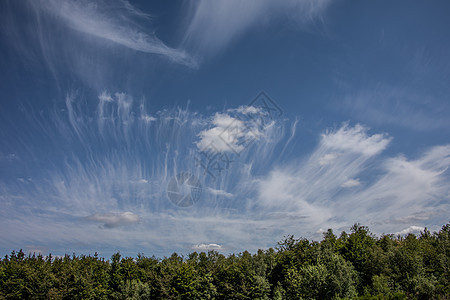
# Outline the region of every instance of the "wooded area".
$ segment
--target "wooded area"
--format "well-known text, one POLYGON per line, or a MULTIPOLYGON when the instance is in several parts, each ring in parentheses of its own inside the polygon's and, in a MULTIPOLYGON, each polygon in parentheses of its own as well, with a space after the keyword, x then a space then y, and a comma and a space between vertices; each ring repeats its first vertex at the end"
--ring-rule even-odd
POLYGON ((117 252, 108 260, 95 256, 73 256, 58 257, 35 255, 25 255, 22 250, 6 255, 0 262, 0 299, 343 299, 450 299, 449 268, 450 243, 449 238, 450 222, 438 232, 431 233, 426 229, 418 236, 411 234, 403 237, 391 235, 373 236, 367 227, 355 223, 349 234, 344 232, 338 237, 330 230, 324 233, 323 241, 317 242, 288 236, 275 249, 261 250, 254 254, 247 252, 225 256, 215 251, 198 253, 194 252, 185 257, 175 253, 163 259, 139 255, 135 258, 122 256, 117 252))

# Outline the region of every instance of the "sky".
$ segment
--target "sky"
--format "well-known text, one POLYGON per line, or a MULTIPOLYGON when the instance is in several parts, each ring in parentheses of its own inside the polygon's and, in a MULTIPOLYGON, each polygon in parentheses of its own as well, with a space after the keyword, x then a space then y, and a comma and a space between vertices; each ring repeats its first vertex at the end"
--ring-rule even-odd
POLYGON ((287 234, 319 241, 329 227, 337 234, 357 223, 368 226, 375 235, 418 233, 425 228, 436 232, 449 221, 450 195, 450 4, 447 0, 425 1, 361 1, 341 0, 229 1, 28 0, 0 2, 0 255, 16 250, 56 255, 97 253, 107 258, 116 251, 129 256, 143 255, 163 257, 174 253, 215 250, 226 254, 275 247, 287 234))

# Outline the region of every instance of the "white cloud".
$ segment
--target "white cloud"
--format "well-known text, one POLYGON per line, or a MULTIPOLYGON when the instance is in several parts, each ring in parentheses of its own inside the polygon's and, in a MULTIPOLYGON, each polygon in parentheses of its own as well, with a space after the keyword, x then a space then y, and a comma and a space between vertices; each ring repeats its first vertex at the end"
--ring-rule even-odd
POLYGON ((415 226, 413 225, 394 234, 399 235, 406 235, 411 233, 416 234, 417 234, 424 231, 425 228, 420 226, 415 226))
POLYGON ((398 223, 402 224, 403 223, 407 223, 422 222, 431 218, 436 213, 429 212, 423 213, 425 212, 420 212, 405 216, 397 217, 395 218, 390 221, 392 223, 398 223))
POLYGON ((66 25, 73 29, 95 37, 101 38, 137 51, 162 55, 175 62, 191 66, 196 64, 184 51, 168 47, 152 33, 145 32, 134 23, 128 14, 128 12, 141 17, 145 15, 126 2, 121 2, 127 4, 124 11, 110 9, 113 7, 111 2, 82 0, 81 1, 53 0, 42 0, 34 3, 38 12, 44 11, 58 17, 66 25))
MULTIPOLYGON (((342 128, 325 133, 319 145, 309 157, 272 170, 267 176, 257 182, 258 197, 254 204, 262 212, 274 211, 295 213, 304 216, 298 225, 312 234, 319 228, 344 228, 357 221, 369 225, 376 232, 391 232, 394 223, 398 224, 398 220, 402 219, 418 222, 417 218, 413 220, 407 218, 421 213, 423 217, 419 221, 423 223, 432 218, 444 218, 441 212, 439 216, 428 213, 439 206, 441 211, 448 211, 448 192, 450 188, 447 171, 450 164, 450 146, 433 147, 416 160, 408 160, 404 157, 378 158, 379 163, 375 165, 369 163, 388 146, 390 138, 385 135, 377 134, 369 135, 366 128, 359 125, 352 127, 346 124, 342 128), (360 185, 359 177, 374 171, 379 175, 363 187, 356 189, 349 188, 360 185), (372 168, 378 166, 377 170, 372 168)), ((286 218, 284 226, 291 226, 286 218)))
POLYGON ((149 181, 146 179, 142 179, 144 178, 137 180, 130 180, 130 183, 135 184, 147 184, 149 181))
POLYGON ((261 108, 253 106, 240 106, 234 111, 236 111, 243 114, 255 114, 262 113, 261 110, 261 108))
POLYGON ((64 245, 64 251, 81 251, 79 244, 86 243, 85 252, 97 247, 143 249, 161 256, 173 251, 189 251, 192 243, 204 248, 210 247, 202 241, 221 241, 230 251, 255 250, 259 247, 273 247, 284 234, 292 234, 309 238, 321 238, 318 229, 347 230, 350 225, 357 222, 367 225, 376 233, 391 233, 410 226, 440 225, 448 219, 449 182, 447 169, 450 164, 450 146, 433 147, 416 158, 383 156, 382 151, 391 140, 387 135, 370 134, 365 127, 347 125, 325 133, 315 149, 310 154, 291 161, 279 160, 280 151, 289 140, 295 139, 291 124, 278 130, 279 123, 267 129, 261 139, 241 154, 214 183, 196 163, 193 157, 199 153, 195 143, 199 133, 218 127, 224 127, 236 118, 231 111, 208 117, 183 109, 167 110, 153 113, 158 119, 148 125, 139 116, 148 113, 143 106, 122 93, 105 93, 99 96, 98 105, 104 105, 102 115, 98 106, 94 111, 85 110, 73 96, 64 112, 50 120, 40 120, 36 114, 26 120, 38 120, 45 136, 51 136, 53 141, 75 145, 85 150, 88 157, 81 157, 71 152, 62 152, 55 156, 64 158, 42 171, 42 177, 10 184, 0 182, 0 227, 5 229, 1 239, 13 247, 20 247, 19 243, 52 245, 48 250, 55 254, 54 245, 64 245), (167 197, 167 185, 173 176, 188 170, 200 180, 205 192, 196 204, 186 209, 175 208, 167 197), (357 188, 342 188, 358 178, 365 183, 357 188), (99 118, 105 125, 100 131, 99 118), (87 220, 101 224, 95 226, 87 220), (116 227, 105 231, 103 227, 116 227))
POLYGON ((223 190, 218 189, 208 188, 207 191, 211 194, 217 196, 219 196, 227 198, 232 198, 233 196, 233 194, 231 193, 229 193, 223 190))
POLYGON ((386 148, 390 140, 383 134, 375 134, 371 136, 367 136, 367 128, 359 124, 355 125, 354 127, 350 127, 347 123, 336 131, 328 132, 322 135, 322 142, 325 146, 333 149, 358 152, 362 154, 371 156, 379 153, 386 148))
POLYGON ((173 65, 181 65, 193 68, 198 67, 198 62, 182 48, 170 47, 156 35, 155 30, 157 26, 149 16, 140 11, 124 0, 37 0, 35 1, 11 1, 15 4, 3 6, 1 22, 0 26, 8 41, 8 46, 13 49, 18 60, 25 68, 30 65, 45 67, 58 89, 65 90, 67 86, 66 75, 71 74, 88 86, 96 91, 119 86, 127 80, 131 82, 140 82, 142 78, 148 75, 149 68, 155 67, 155 62, 166 61, 173 65), (117 82, 113 83, 113 77, 117 82))
MULTIPOLYGON (((54 149, 59 153, 53 164, 44 169, 39 169, 42 176, 29 182, 24 189, 24 183, 18 181, 11 186, 0 181, 0 199, 3 208, 0 212, 0 227, 8 229, 8 237, 2 236, 12 248, 19 243, 14 236, 25 228, 32 227, 23 238, 28 243, 44 243, 50 245, 49 251, 55 254, 54 245, 61 245, 62 251, 78 252, 100 247, 116 248, 121 247, 149 249, 157 255, 165 255, 174 249, 188 251, 186 246, 198 242, 225 239, 229 249, 241 249, 242 245, 248 249, 259 239, 270 240, 273 236, 262 237, 249 234, 249 230, 268 227, 266 221, 258 221, 246 216, 248 200, 241 198, 253 184, 247 181, 252 178, 252 165, 259 167, 270 163, 275 147, 283 135, 273 125, 264 132, 264 139, 252 144, 248 151, 244 151, 222 177, 214 183, 196 163, 194 157, 200 152, 194 143, 199 133, 212 127, 223 127, 235 119, 230 111, 210 117, 178 108, 153 113, 157 120, 148 124, 138 116, 149 114, 142 103, 136 103, 129 95, 104 91, 98 95, 98 106, 94 109, 89 105, 84 106, 74 93, 66 98, 66 109, 56 111, 49 120, 29 112, 26 120, 32 120, 27 126, 35 126, 37 121, 42 130, 41 134, 62 145, 77 145, 86 157, 77 152, 54 149), (205 192, 197 204, 187 209, 175 208, 166 195, 168 183, 174 175, 188 171, 200 179, 205 192), (22 211, 19 206, 26 205, 30 208, 22 211), (91 245, 83 250, 82 244, 91 245), (102 230, 113 226, 114 230, 102 230), (92 221, 101 226, 93 226, 92 221)), ((33 151, 32 145, 25 145, 26 150, 33 151)))
POLYGON ((276 1, 267 0, 255 1, 221 0, 217 1, 202 1, 192 1, 190 9, 191 13, 187 21, 188 25, 184 44, 189 48, 207 55, 214 54, 225 49, 231 43, 239 38, 250 29, 259 25, 264 25, 269 23, 274 18, 280 17, 284 18, 288 17, 296 23, 302 25, 315 19, 328 6, 329 0, 298 0, 276 1))
POLYGON ((119 3, 122 3, 125 9, 129 11, 132 14, 146 19, 150 19, 152 18, 151 15, 140 10, 135 7, 126 0, 119 0, 119 3))
POLYGON ((111 96, 111 94, 106 91, 102 91, 98 97, 100 101, 100 103, 107 102, 113 102, 114 100, 111 96))
POLYGON ((218 250, 222 250, 223 248, 221 245, 213 243, 209 244, 201 244, 193 245, 192 248, 193 250, 200 251, 218 250))
POLYGON ((86 217, 87 220, 93 221, 101 223, 104 223, 104 227, 108 228, 112 228, 120 226, 133 224, 139 222, 140 219, 139 216, 131 212, 124 212, 120 213, 116 213, 94 214, 86 217))
POLYGON ((214 127, 200 132, 199 135, 200 139, 196 144, 200 151, 231 152, 239 153, 245 149, 245 143, 259 138, 260 132, 256 127, 249 127, 245 121, 233 117, 225 113, 216 113, 211 123, 214 127))
POLYGON ((338 154, 334 153, 328 153, 319 159, 319 165, 327 165, 332 163, 338 156, 338 154))
POLYGON ((156 118, 149 115, 142 115, 141 118, 144 122, 148 124, 148 123, 153 122, 157 120, 156 118))
POLYGON ((350 179, 348 180, 341 185, 341 187, 348 188, 355 187, 360 185, 360 183, 359 179, 350 179))
MULTIPOLYGON (((450 127, 450 119, 447 117, 450 113, 450 107, 440 101, 438 97, 433 96, 435 90, 428 91, 418 90, 414 86, 402 88, 379 83, 376 87, 368 87, 355 93, 353 87, 344 100, 344 106, 353 116, 361 121, 384 125, 391 124, 419 131, 427 131, 439 129, 446 129, 450 127)), ((414 72, 417 73, 423 74, 423 72, 414 72)))

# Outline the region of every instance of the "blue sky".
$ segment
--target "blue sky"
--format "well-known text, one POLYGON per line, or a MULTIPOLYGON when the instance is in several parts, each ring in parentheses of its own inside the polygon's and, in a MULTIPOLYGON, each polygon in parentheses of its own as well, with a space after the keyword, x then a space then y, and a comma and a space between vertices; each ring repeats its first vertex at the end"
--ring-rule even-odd
POLYGON ((133 256, 139 252, 158 256, 214 249, 226 253, 272 247, 287 234, 318 240, 329 227, 339 233, 357 222, 369 226, 374 233, 416 233, 425 227, 435 231, 448 222, 450 193, 450 22, 448 1, 330 1, 326 0, 246 1, 192 1, 158 2, 154 1, 27 0, 0 2, 0 251, 3 255, 15 249, 61 255, 65 253, 89 254, 96 251, 105 258, 116 251, 133 256), (179 174, 189 174, 201 187, 200 197, 190 195, 191 185, 177 193, 194 205, 174 205, 167 186, 179 174))

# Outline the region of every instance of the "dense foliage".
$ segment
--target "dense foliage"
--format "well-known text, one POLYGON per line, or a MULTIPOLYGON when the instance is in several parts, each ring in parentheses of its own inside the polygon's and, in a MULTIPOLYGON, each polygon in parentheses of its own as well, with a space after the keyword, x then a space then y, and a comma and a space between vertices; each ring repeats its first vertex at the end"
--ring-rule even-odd
POLYGON ((227 257, 214 251, 198 253, 194 252, 185 257, 174 254, 163 259, 140 255, 136 258, 124 257, 117 253, 107 260, 94 256, 69 256, 61 257, 26 255, 21 251, 12 253, 0 261, 0 299, 334 299, 450 299, 449 268, 450 243, 449 238, 450 224, 446 224, 438 233, 430 233, 427 229, 418 236, 410 234, 405 237, 385 235, 378 238, 371 234, 367 227, 354 224, 349 235, 343 231, 339 238, 329 229, 321 242, 316 242, 288 237, 278 245, 277 249, 260 250, 255 254, 245 252, 227 257))

